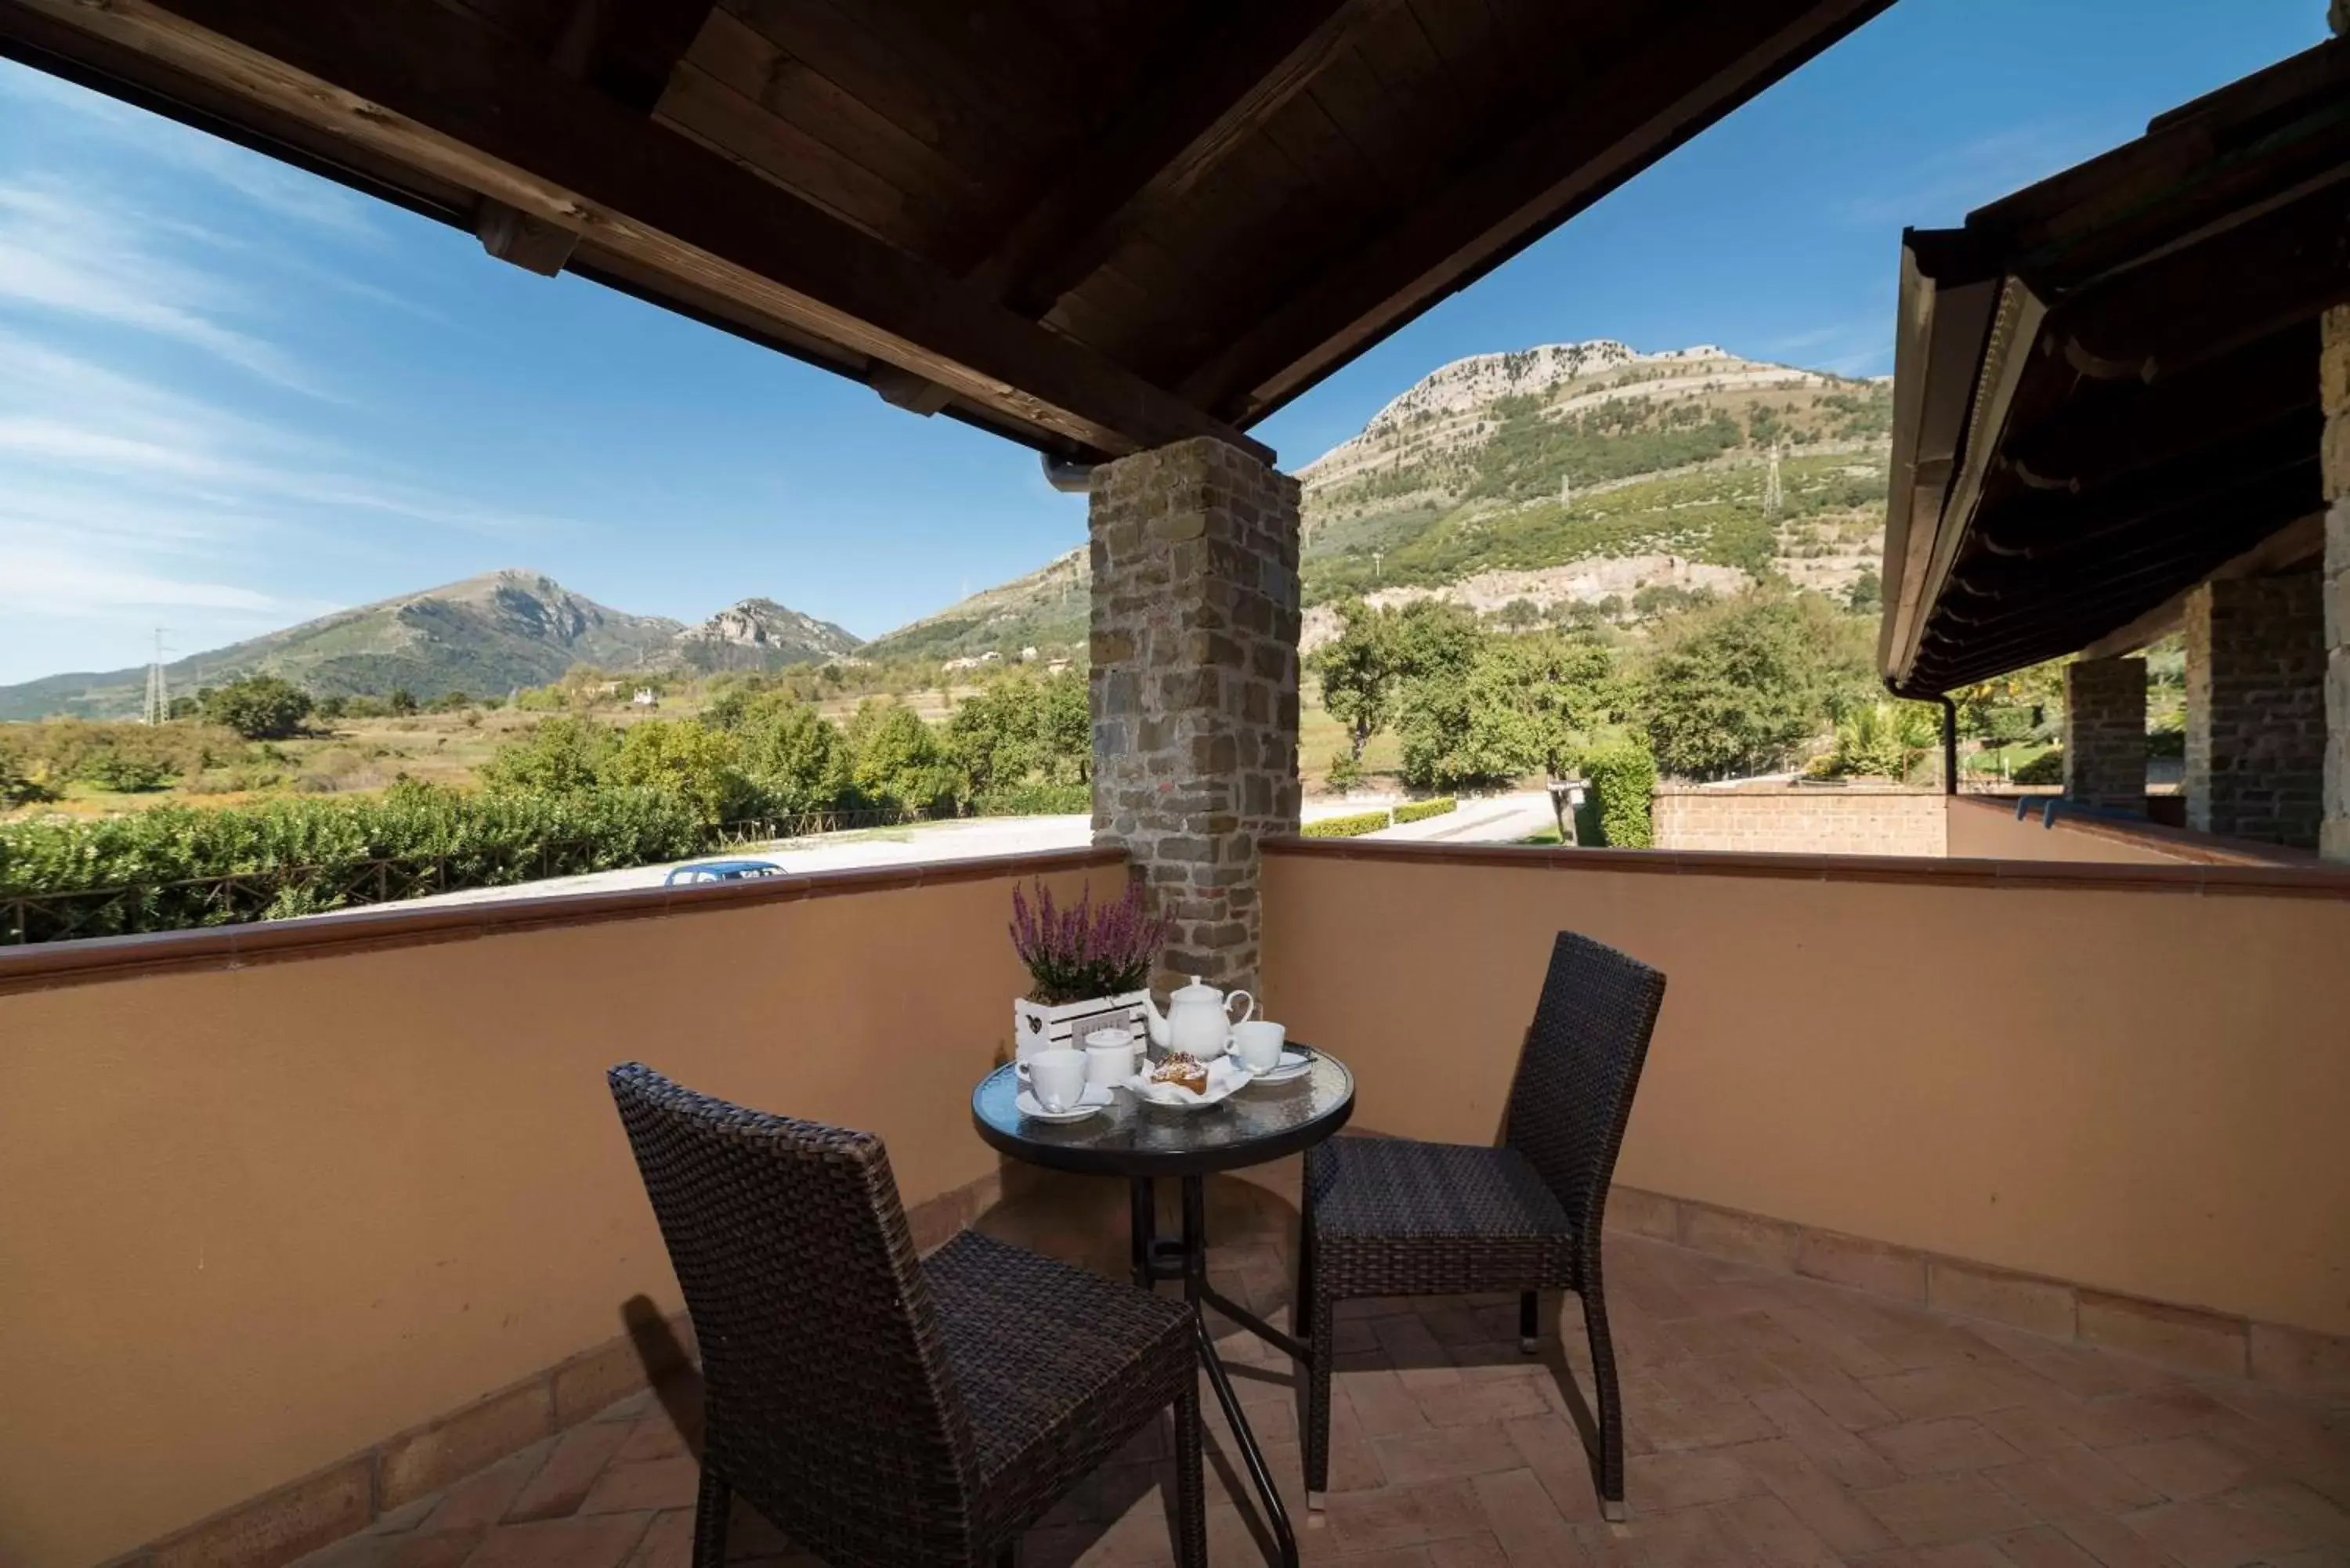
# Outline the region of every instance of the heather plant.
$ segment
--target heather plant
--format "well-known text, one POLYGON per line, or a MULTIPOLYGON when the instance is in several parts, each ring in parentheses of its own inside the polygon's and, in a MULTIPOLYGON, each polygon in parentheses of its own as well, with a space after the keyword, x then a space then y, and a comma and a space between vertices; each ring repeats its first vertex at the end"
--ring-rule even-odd
POLYGON ((1170 923, 1147 914, 1140 887, 1130 884, 1120 899, 1097 907, 1091 905, 1089 888, 1074 908, 1057 909, 1050 888, 1039 880, 1033 904, 1024 890, 1014 888, 1010 930, 1015 950, 1032 975, 1031 1001, 1050 1007, 1140 990, 1148 980, 1153 961, 1171 934, 1170 923))

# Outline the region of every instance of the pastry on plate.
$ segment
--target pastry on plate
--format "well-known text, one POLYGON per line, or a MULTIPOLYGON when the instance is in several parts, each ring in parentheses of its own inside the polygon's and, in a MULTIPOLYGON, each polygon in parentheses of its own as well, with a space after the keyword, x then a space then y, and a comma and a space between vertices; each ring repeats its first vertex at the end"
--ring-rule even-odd
POLYGON ((1150 1074, 1151 1082, 1179 1085, 1197 1095, 1204 1095, 1208 1090, 1209 1075, 1207 1067, 1186 1053, 1173 1053, 1155 1067, 1150 1074))

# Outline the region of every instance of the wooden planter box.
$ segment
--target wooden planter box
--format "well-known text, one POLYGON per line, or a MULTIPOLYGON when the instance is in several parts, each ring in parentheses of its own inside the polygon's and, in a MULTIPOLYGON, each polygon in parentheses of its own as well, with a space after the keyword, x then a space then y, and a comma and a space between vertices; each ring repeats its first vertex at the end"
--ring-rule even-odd
POLYGON ((1045 1049, 1061 1048, 1083 1049, 1087 1035, 1105 1029, 1126 1028, 1139 1044, 1147 1041, 1146 992, 1138 991, 1116 996, 1086 1000, 1050 1007, 1021 998, 1014 1001, 1016 1055, 1022 1059, 1045 1049))

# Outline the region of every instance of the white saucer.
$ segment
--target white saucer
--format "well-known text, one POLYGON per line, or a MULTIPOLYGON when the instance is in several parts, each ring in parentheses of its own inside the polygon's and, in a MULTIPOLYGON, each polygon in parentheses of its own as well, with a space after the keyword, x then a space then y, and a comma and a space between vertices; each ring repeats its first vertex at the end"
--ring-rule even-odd
POLYGON ((1078 1105, 1066 1111, 1055 1112, 1047 1110, 1028 1088, 1020 1090, 1015 1096, 1015 1106, 1024 1117, 1051 1123, 1075 1122, 1092 1116, 1114 1103, 1114 1097, 1107 1086, 1089 1084, 1085 1088, 1078 1105))
POLYGON ((1313 1064, 1310 1054, 1284 1049, 1276 1065, 1264 1073, 1254 1075, 1253 1081, 1264 1084, 1279 1084, 1294 1080, 1308 1072, 1313 1064))

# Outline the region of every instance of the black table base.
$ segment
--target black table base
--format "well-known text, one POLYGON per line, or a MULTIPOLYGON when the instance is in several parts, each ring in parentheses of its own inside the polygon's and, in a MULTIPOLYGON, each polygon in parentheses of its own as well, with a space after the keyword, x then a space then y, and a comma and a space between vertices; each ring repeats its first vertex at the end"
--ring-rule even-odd
MULTIPOLYGON (((1237 1398, 1204 1319, 1209 1306, 1299 1362, 1302 1367, 1308 1358, 1305 1342, 1280 1330, 1214 1290, 1208 1281, 1202 1176, 1181 1176, 1182 1233, 1180 1240, 1163 1241, 1158 1238, 1154 1179, 1131 1179, 1133 1278, 1138 1286, 1148 1290, 1158 1281, 1180 1280, 1192 1311, 1201 1362, 1229 1425, 1273 1531, 1282 1568, 1296 1568, 1299 1559, 1295 1532, 1263 1453, 1237 1398)), ((1191 1419, 1200 1419, 1195 1404, 1191 1419)))

